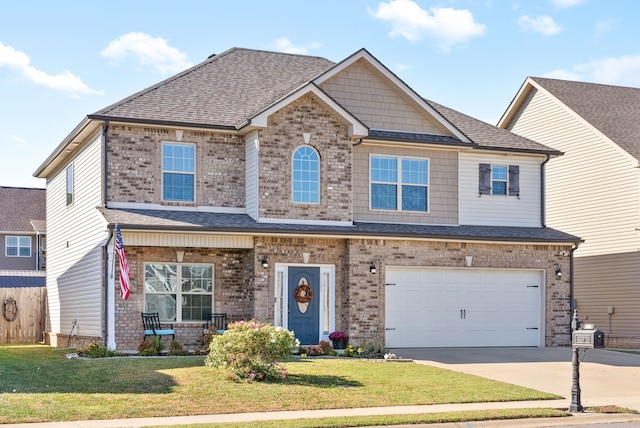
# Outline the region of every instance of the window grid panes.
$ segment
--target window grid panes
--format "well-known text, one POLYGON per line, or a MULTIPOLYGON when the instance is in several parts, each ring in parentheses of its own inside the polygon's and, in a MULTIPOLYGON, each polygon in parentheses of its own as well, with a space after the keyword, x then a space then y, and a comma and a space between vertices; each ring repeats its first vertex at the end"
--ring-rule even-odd
POLYGON ((145 301, 145 311, 158 312, 162 321, 188 322, 193 321, 205 321, 213 311, 213 265, 198 265, 147 263, 145 267, 144 285, 145 301))
POLYGON ((297 149, 293 156, 293 163, 292 167, 293 175, 292 184, 293 202, 300 203, 319 203, 319 158, 317 153, 314 149, 305 146, 297 149))
POLYGON ((507 167, 501 166, 493 166, 491 174, 492 174, 492 194, 497 195, 507 195, 507 167))
POLYGON ((5 239, 5 257, 31 257, 31 237, 7 236, 5 239))
POLYGON ((426 212, 428 208, 427 200, 428 180, 428 159, 384 157, 377 156, 371 157, 370 164, 371 190, 371 209, 398 210, 398 205, 402 211, 415 211, 426 212), (401 177, 400 183, 397 177, 401 177))
POLYGON ((164 143, 162 147, 163 183, 163 200, 170 201, 194 202, 194 198, 195 180, 195 145, 191 144, 164 143))

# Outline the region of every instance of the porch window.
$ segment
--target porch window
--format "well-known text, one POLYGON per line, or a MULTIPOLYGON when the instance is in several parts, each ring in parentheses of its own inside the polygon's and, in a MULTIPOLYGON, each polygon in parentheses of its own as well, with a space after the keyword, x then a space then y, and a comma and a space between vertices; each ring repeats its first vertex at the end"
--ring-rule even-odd
POLYGON ((162 321, 186 322, 193 321, 206 321, 213 311, 213 286, 214 282, 212 265, 145 263, 144 286, 145 312, 158 312, 162 321))
POLYGON ((31 257, 31 237, 25 236, 5 236, 5 257, 31 257))
POLYGON ((163 201, 195 202, 195 144, 171 143, 163 143, 162 147, 163 189, 163 201))

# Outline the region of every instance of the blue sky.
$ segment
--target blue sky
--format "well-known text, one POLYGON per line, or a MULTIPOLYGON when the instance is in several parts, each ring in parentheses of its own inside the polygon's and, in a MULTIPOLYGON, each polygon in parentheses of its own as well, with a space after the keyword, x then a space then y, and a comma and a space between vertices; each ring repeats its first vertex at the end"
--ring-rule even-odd
POLYGON ((600 0, 325 0, 321 1, 257 0, 210 1, 114 0, 99 4, 67 0, 53 1, 5 1, 0 18, 0 143, 4 149, 0 159, 0 186, 45 187, 46 182, 31 175, 85 116, 231 47, 239 47, 315 55, 338 62, 364 47, 420 95, 495 125, 527 76, 550 77, 640 87, 640 27, 636 24, 640 13, 640 3, 635 0, 604 1, 600 0))

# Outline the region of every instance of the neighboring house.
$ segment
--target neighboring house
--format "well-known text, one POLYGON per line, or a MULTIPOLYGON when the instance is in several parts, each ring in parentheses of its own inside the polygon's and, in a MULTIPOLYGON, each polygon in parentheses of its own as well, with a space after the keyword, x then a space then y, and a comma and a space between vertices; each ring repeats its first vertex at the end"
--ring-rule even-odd
POLYGON ((580 319, 593 324, 605 333, 607 346, 624 347, 640 347, 640 89, 544 78, 530 77, 524 83, 500 121, 498 126, 564 152, 563 156, 548 163, 546 183, 547 190, 547 225, 578 235, 586 241, 575 252, 575 303, 580 319))
POLYGON ((30 188, 0 187, 0 287, 6 288, 45 285, 46 248, 45 207, 45 189, 30 188))
POLYGON ((203 320, 212 312, 226 312, 231 321, 254 318, 293 330, 303 344, 318 343, 335 330, 344 330, 355 344, 384 339, 389 347, 458 346, 553 346, 570 344, 570 257, 566 257, 580 238, 543 226, 544 191, 541 180, 547 159, 561 153, 422 98, 364 49, 337 63, 315 57, 234 48, 86 117, 33 174, 46 179, 49 244, 47 278, 51 344, 64 343, 73 328, 78 342, 96 341, 121 349, 135 349, 143 338, 140 311, 158 311, 163 319, 173 323, 178 341, 188 346, 199 343, 203 320), (121 227, 133 290, 128 300, 120 299, 118 272, 113 272, 115 224, 121 227))

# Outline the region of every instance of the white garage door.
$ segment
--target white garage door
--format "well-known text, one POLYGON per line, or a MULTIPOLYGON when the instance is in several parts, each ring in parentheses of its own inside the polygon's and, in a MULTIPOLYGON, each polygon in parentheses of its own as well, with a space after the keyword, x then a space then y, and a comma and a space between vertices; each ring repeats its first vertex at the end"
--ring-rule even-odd
POLYGON ((389 348, 414 347, 473 347, 496 346, 544 346, 541 303, 543 299, 543 270, 517 270, 457 268, 386 267, 385 312, 386 343, 389 348))

